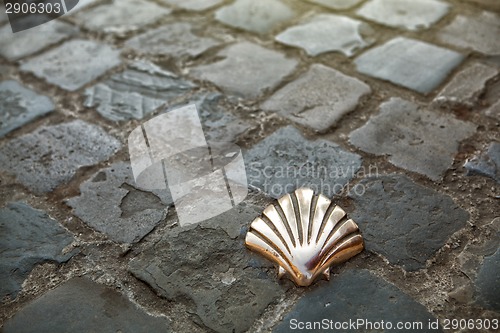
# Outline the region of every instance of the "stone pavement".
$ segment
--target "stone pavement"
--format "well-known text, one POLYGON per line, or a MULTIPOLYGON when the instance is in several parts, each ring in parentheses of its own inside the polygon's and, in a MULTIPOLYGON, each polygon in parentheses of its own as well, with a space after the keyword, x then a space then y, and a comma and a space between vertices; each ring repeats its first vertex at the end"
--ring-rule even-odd
POLYGON ((500 2, 491 0, 89 0, 71 14, 13 36, 4 13, 0 14, 0 332, 254 332, 325 331, 390 332, 389 328, 368 327, 307 330, 306 323, 358 321, 423 324, 407 331, 493 332, 500 315, 500 2), (155 116, 190 103, 196 103, 207 140, 233 142, 243 149, 250 191, 246 200, 231 210, 197 225, 180 226, 170 192, 144 189, 134 183, 126 140, 133 129, 155 116), (272 200, 303 185, 334 198, 358 223, 367 249, 350 261, 332 269, 331 281, 320 281, 307 288, 297 288, 288 280, 278 280, 272 263, 248 251, 242 243, 249 224, 272 200), (474 319, 473 327, 463 329, 444 326, 447 319, 474 319))

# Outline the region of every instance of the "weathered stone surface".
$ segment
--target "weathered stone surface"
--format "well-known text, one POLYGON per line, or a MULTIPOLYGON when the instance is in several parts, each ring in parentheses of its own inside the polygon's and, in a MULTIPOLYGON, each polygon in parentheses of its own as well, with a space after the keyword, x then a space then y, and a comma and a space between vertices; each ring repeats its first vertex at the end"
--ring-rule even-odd
POLYGON ((364 189, 364 193, 352 191, 349 195, 354 201, 355 209, 351 216, 358 224, 365 240, 366 249, 382 255, 394 264, 401 265, 404 269, 412 271, 424 268, 427 260, 431 258, 446 242, 451 235, 466 225, 470 215, 454 203, 450 197, 414 183, 404 175, 393 174, 376 177, 370 177, 361 181, 359 186, 364 189))
POLYGON ((18 181, 36 193, 48 192, 71 179, 79 168, 96 164, 107 159, 117 151, 121 146, 120 142, 108 134, 101 128, 79 120, 52 126, 44 126, 33 132, 11 140, 4 145, 0 147, 0 160, 3 161, 1 168, 15 175, 18 181))
POLYGON ((86 99, 84 105, 87 107, 96 107, 98 112, 104 117, 114 121, 118 121, 132 119, 141 119, 172 99, 186 93, 196 86, 192 83, 178 77, 174 74, 148 62, 139 61, 130 65, 128 69, 123 72, 114 75, 109 79, 90 88, 85 91, 86 99))
POLYGON ((0 138, 11 131, 18 128, 31 121, 54 110, 54 105, 49 97, 40 95, 33 91, 24 87, 15 81, 10 80, 0 82, 0 138))
POLYGON ((337 10, 343 10, 348 9, 358 4, 364 0, 308 0, 309 2, 324 6, 325 7, 337 10))
POLYGON ((409 0, 370 0, 357 11, 357 14, 365 18, 387 26, 402 28, 409 30, 415 30, 426 29, 438 21, 448 13, 450 7, 447 3, 437 0, 421 0, 417 1, 409 0))
POLYGON ((276 112, 300 124, 311 128, 317 131, 324 131, 336 124, 341 117, 355 108, 362 97, 368 95, 371 91, 369 86, 355 78, 346 75, 338 71, 320 64, 314 64, 305 74, 276 92, 272 97, 262 104, 262 110, 276 112))
POLYGON ((244 153, 247 170, 248 184, 257 187, 273 197, 277 198, 283 195, 303 186, 309 187, 316 191, 330 197, 343 191, 346 184, 354 177, 361 166, 362 159, 359 155, 345 151, 334 143, 323 140, 310 141, 304 138, 295 128, 289 126, 278 130, 244 153))
POLYGON ((500 293, 498 293, 498 287, 500 284, 500 249, 496 249, 498 250, 492 255, 485 258, 478 272, 477 278, 475 281, 475 287, 476 285, 478 303, 489 309, 496 310, 496 311, 500 310, 500 293))
POLYGON ((130 270, 135 276, 149 284, 159 295, 173 301, 187 300, 196 316, 194 320, 216 332, 245 332, 256 319, 260 317, 268 305, 276 301, 286 290, 285 284, 278 284, 275 276, 270 276, 262 269, 263 265, 270 266, 244 247, 244 236, 246 227, 260 212, 261 208, 246 202, 221 215, 195 226, 174 228, 164 235, 162 239, 150 248, 144 251, 130 263, 130 270))
POLYGON ((59 20, 56 20, 43 24, 36 28, 18 32, 14 34, 10 26, 6 25, 0 29, 0 54, 7 59, 12 61, 20 59, 42 50, 47 47, 77 34, 79 30, 75 27, 59 20))
POLYGON ((433 180, 440 180, 445 172, 452 164, 460 142, 474 133, 476 128, 473 124, 458 120, 450 116, 424 110, 417 104, 397 98, 392 98, 380 106, 380 114, 373 116, 364 126, 350 133, 350 142, 364 151, 377 155, 388 155, 391 163, 402 168, 425 175, 433 180))
POLYGON ((497 102, 492 105, 487 109, 485 113, 487 116, 497 118, 499 121, 500 119, 500 100, 497 101, 497 102))
POLYGON ((120 64, 119 52, 106 45, 86 40, 72 40, 52 50, 42 54, 22 64, 21 70, 30 72, 41 78, 66 90, 74 91, 98 77, 108 70, 120 64))
POLYGON ((72 235, 44 212, 36 210, 24 203, 16 202, 8 205, 0 210, 0 246, 2 254, 0 258, 0 278, 2 282, 0 286, 0 298, 9 295, 14 299, 21 288, 22 283, 36 265, 49 261, 60 263, 67 262, 76 252, 64 253, 64 249, 72 243, 73 239, 72 235))
POLYGON ((318 332, 323 331, 342 332, 394 332, 398 322, 409 323, 422 322, 422 328, 414 327, 412 332, 440 332, 440 330, 432 330, 427 327, 428 323, 436 320, 427 310, 424 306, 418 303, 395 286, 378 277, 366 270, 354 269, 342 273, 337 277, 332 277, 332 282, 319 284, 315 289, 306 294, 285 317, 282 322, 272 331, 276 333, 295 332, 318 332), (306 323, 321 322, 325 319, 334 323, 356 322, 364 319, 364 323, 354 327, 348 326, 341 329, 332 325, 325 329, 320 326, 305 327, 306 323), (382 321, 386 322, 385 329, 373 329, 373 323, 378 323, 382 321), (304 323, 304 329, 298 329, 297 322, 304 323), (390 322, 392 329, 387 328, 390 322), (371 323, 372 327, 368 326, 367 322, 371 323))
POLYGON ((467 175, 480 175, 488 177, 493 179, 500 184, 500 143, 496 142, 492 142, 489 146, 487 151, 482 153, 480 156, 476 156, 469 160, 465 163, 464 167, 468 170, 467 175))
POLYGON ((363 23, 360 21, 352 19, 348 17, 330 14, 320 14, 311 18, 305 23, 295 26, 293 26, 276 36, 276 40, 284 44, 298 47, 304 49, 310 56, 316 56, 323 53, 335 51, 340 52, 347 56, 351 56, 359 50, 370 44, 364 40, 360 32, 360 28, 363 23))
POLYGON ((451 71, 463 61, 464 57, 462 54, 424 42, 402 37, 398 37, 393 39, 381 46, 367 51, 356 59, 355 63, 359 72, 400 85, 424 94, 429 93, 442 83, 451 71), (386 60, 391 58, 391 62, 386 60), (407 65, 411 62, 411 66, 407 65))
POLYGON ((216 6, 221 3, 222 3, 223 0, 160 0, 163 2, 167 4, 181 8, 186 10, 195 11, 202 11, 216 6))
POLYGON ((151 316, 141 310, 122 295, 111 289, 95 283, 85 278, 74 278, 54 289, 48 292, 30 303, 19 312, 11 319, 5 323, 3 333, 15 333, 35 332, 44 333, 59 332, 63 333, 84 332, 120 332, 124 333, 155 332, 170 332, 168 319, 151 316))
POLYGON ((261 34, 268 33, 282 23, 293 18, 296 14, 286 5, 278 0, 237 0, 232 4, 221 8, 215 13, 215 18, 220 22, 233 27, 261 34))
POLYGON ((212 82, 227 92, 242 97, 253 98, 261 94, 267 89, 273 88, 281 82, 283 78, 292 73, 297 64, 296 60, 290 59, 275 51, 267 49, 255 44, 247 42, 242 42, 230 46, 218 53, 219 57, 224 57, 224 59, 208 65, 203 65, 192 69, 191 74, 203 80, 207 80, 212 82))

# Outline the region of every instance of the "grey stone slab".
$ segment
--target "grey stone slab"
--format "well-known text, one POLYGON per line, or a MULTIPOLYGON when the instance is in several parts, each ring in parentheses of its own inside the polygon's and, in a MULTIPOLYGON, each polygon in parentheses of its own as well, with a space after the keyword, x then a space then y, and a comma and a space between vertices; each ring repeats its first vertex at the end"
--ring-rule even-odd
POLYGON ((30 72, 39 77, 66 90, 74 91, 105 73, 108 70, 120 64, 119 52, 107 45, 85 40, 72 40, 58 47, 29 60, 21 65, 21 71, 30 72))
POLYGON ((318 332, 322 331, 339 332, 401 332, 405 330, 397 330, 397 323, 421 323, 422 327, 416 326, 407 330, 413 332, 442 332, 438 329, 434 330, 428 328, 429 321, 435 323, 436 319, 428 312, 426 308, 396 287, 366 270, 354 269, 342 273, 338 276, 332 276, 332 281, 319 285, 304 295, 273 331, 274 333, 297 332, 318 332), (342 325, 336 327, 334 323, 339 323, 342 325), (379 326, 382 321, 386 324, 379 326), (325 327, 321 327, 322 323, 325 323, 325 327))
POLYGON ((214 7, 222 3, 224 1, 222 0, 160 0, 164 3, 181 8, 186 10, 193 11, 203 11, 214 7))
POLYGON ((41 25, 35 29, 31 29, 18 32, 14 34, 10 26, 6 25, 0 29, 0 54, 7 59, 11 61, 20 59, 42 50, 51 45, 61 42, 61 41, 77 34, 79 30, 75 27, 59 20, 55 20, 41 25))
POLYGON ((244 153, 247 170, 247 176, 249 185, 259 188, 271 196, 277 198, 296 189, 304 186, 312 188, 316 192, 331 197, 344 191, 344 186, 354 177, 361 166, 362 160, 360 156, 344 150, 334 143, 323 140, 310 141, 305 138, 294 128, 289 126, 278 130, 244 153))
POLYGON ((267 111, 276 112, 299 124, 306 126, 317 131, 324 131, 335 125, 342 116, 355 109, 360 99, 361 98, 371 93, 370 87, 366 84, 355 78, 346 75, 336 70, 320 64, 314 64, 304 75, 279 90, 261 106, 263 110, 267 111))
POLYGON ((464 227, 469 218, 469 214, 461 208, 448 196, 414 183, 404 175, 394 174, 365 178, 360 182, 356 192, 352 190, 349 195, 354 201, 355 209, 351 216, 358 224, 365 240, 366 249, 382 255, 388 259, 391 263, 402 266, 405 270, 412 271, 425 268, 427 262, 446 242, 453 233, 464 227))
POLYGON ((14 299, 21 289, 22 283, 36 265, 49 261, 59 263, 66 262, 74 255, 75 251, 65 253, 64 249, 73 242, 73 236, 45 213, 35 209, 24 203, 17 202, 9 204, 0 210, 0 246, 2 254, 0 258, 0 278, 2 282, 0 286, 0 298, 9 295, 14 299))
POLYGON ((3 333, 26 333, 30 332, 47 333, 59 332, 64 333, 85 332, 120 333, 161 332, 171 332, 168 320, 162 317, 153 317, 142 310, 122 295, 114 290, 95 283, 85 278, 74 278, 48 292, 27 305, 6 322, 3 328, 3 333))
POLYGON ((17 180, 37 194, 51 191, 60 185, 70 180, 75 174, 79 168, 96 164, 107 159, 115 153, 121 146, 119 141, 105 132, 102 128, 87 123, 79 120, 57 125, 40 127, 36 131, 11 140, 0 147, 0 159, 3 163, 0 168, 16 176, 17 180))
POLYGON ((377 78, 391 82, 424 94, 430 93, 446 79, 450 72, 464 60, 464 55, 453 51, 417 40, 402 37, 398 37, 389 41, 383 45, 369 50, 356 58, 355 63, 359 72, 377 78))
POLYGON ((401 168, 422 174, 436 181, 442 179, 443 175, 452 165, 460 142, 475 133, 476 126, 470 123, 458 120, 451 116, 425 110, 418 105, 398 98, 392 98, 380 106, 380 113, 374 116, 363 126, 350 133, 350 142, 364 151, 377 155, 387 155, 391 163, 401 168))
POLYGON ((114 75, 107 80, 89 88, 85 92, 86 99, 84 103, 85 107, 96 107, 97 111, 105 118, 115 121, 120 121, 132 119, 141 119, 148 115, 164 104, 188 92, 196 86, 192 83, 182 79, 170 72, 166 71, 152 63, 142 61, 138 61, 129 65, 129 68, 122 72, 114 75))
POLYGON ((500 284, 500 250, 498 249, 493 255, 485 257, 484 261, 480 267, 478 273, 475 283, 477 294, 477 302, 488 309, 499 311, 500 309, 500 294, 498 291, 500 284))
POLYGON ((338 10, 344 10, 349 9, 362 2, 364 0, 306 0, 308 1, 331 9, 338 10))
POLYGON ((49 113, 53 111, 55 107, 51 99, 26 88, 15 81, 10 80, 0 82, 0 137, 2 137, 13 130, 22 126, 37 118, 49 113))
POLYGON ((489 146, 486 152, 484 152, 478 156, 475 156, 466 162, 464 166, 467 170, 467 175, 479 175, 491 178, 500 184, 500 143, 496 142, 492 142, 489 146))
POLYGON ((266 34, 281 24, 295 17, 295 12, 282 2, 278 0, 236 0, 233 4, 220 8, 215 14, 215 18, 222 23, 237 28, 261 34, 266 34))
POLYGON ((8 22, 8 18, 6 13, 4 12, 6 11, 0 11, 0 24, 2 24, 6 22, 8 22))
POLYGON ((258 96, 266 90, 276 87, 284 78, 293 72, 298 63, 296 60, 288 58, 278 52, 264 48, 258 45, 247 42, 241 42, 230 46, 217 53, 223 59, 214 63, 193 68, 190 72, 193 76, 202 80, 206 80, 210 81, 221 88, 228 93, 240 97, 253 98, 258 96))
POLYGON ((490 117, 496 118, 496 119, 500 120, 500 100, 497 101, 497 102, 492 105, 486 110, 485 114, 490 117))
POLYGON ((193 227, 176 227, 165 234, 159 242, 144 251, 129 264, 130 270, 136 277, 150 285, 159 295, 173 302, 183 302, 189 306, 189 312, 193 313, 195 322, 216 332, 245 332, 264 312, 267 306, 277 301, 291 284, 278 283, 273 270, 267 270, 262 267, 270 268, 269 264, 265 262, 244 247, 244 238, 246 228, 255 217, 260 214, 261 209, 246 201, 227 212, 193 227))

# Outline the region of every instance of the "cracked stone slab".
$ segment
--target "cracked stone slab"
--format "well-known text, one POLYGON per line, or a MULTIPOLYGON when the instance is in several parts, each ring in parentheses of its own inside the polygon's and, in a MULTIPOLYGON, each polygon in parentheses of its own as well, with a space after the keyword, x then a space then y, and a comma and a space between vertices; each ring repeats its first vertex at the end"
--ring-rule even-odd
POLYGON ((370 44, 370 42, 366 41, 361 34, 360 29, 364 23, 344 16, 329 14, 320 14, 311 18, 305 23, 290 27, 275 38, 278 42, 288 45, 298 47, 303 49, 311 56, 316 56, 323 53, 332 52, 340 52, 349 57, 353 55, 359 50, 370 44))
POLYGON ((429 28, 433 24, 437 22, 449 12, 450 7, 447 3, 437 0, 421 0, 417 1, 409 0, 370 0, 357 11, 358 15, 364 18, 384 25, 413 31, 425 29, 429 28))
POLYGON ((352 191, 349 195, 354 201, 355 208, 351 216, 358 224, 365 240, 366 249, 382 255, 391 263, 402 266, 406 271, 415 271, 426 267, 426 263, 447 241, 451 235, 465 226, 469 218, 469 214, 455 203, 451 197, 439 193, 431 189, 416 184, 404 175, 392 174, 378 177, 371 177, 363 179, 358 185, 365 190, 361 195, 352 191))
POLYGON ((69 181, 81 167, 90 166, 106 160, 122 147, 119 141, 105 132, 102 128, 79 120, 69 122, 51 126, 43 126, 33 132, 11 140, 0 147, 0 160, 4 161, 1 167, 4 171, 14 174, 19 182, 37 194, 49 192, 58 186, 69 181))
POLYGON ((267 49, 255 44, 247 42, 243 42, 234 44, 219 52, 218 56, 223 57, 224 59, 214 63, 193 68, 190 74, 202 80, 208 80, 221 88, 228 93, 242 97, 253 98, 258 96, 268 89, 274 88, 287 76, 293 72, 298 63, 296 60, 288 58, 284 55, 276 51, 267 49))
POLYGON ((259 215, 262 208, 247 201, 227 212, 193 227, 178 227, 170 230, 153 246, 144 251, 130 262, 129 269, 135 276, 149 285, 161 296, 173 302, 185 302, 190 308, 189 313, 193 313, 193 319, 199 326, 218 332, 246 332, 257 318, 261 316, 269 305, 274 303, 285 293, 288 283, 278 283, 275 276, 270 276, 262 266, 270 268, 269 264, 265 262, 244 247, 244 238, 247 227, 254 218, 259 215))
POLYGON ((148 314, 139 308, 124 296, 112 289, 93 282, 86 278, 73 278, 54 289, 47 292, 24 307, 5 323, 2 331, 6 333, 16 332, 14 333, 33 332, 35 327, 37 332, 42 333, 59 332, 63 333, 82 332, 120 332, 124 333, 157 332, 171 332, 168 320, 163 317, 155 317, 148 314))
POLYGON ((120 64, 119 51, 114 49, 107 45, 85 40, 71 40, 58 47, 29 60, 22 64, 21 71, 30 72, 39 77, 66 90, 74 91, 100 76, 110 69, 120 64))
POLYGON ((350 133, 349 139, 351 143, 366 152, 381 156, 387 155, 391 163, 398 167, 425 175, 431 179, 437 181, 441 180, 444 174, 452 165, 461 141, 475 133, 476 126, 470 123, 455 119, 454 117, 425 110, 415 103, 398 98, 392 98, 380 105, 380 114, 373 116, 365 125, 350 133))
POLYGON ((364 0, 306 0, 308 1, 331 9, 338 10, 344 10, 349 9, 362 2, 364 0))
POLYGON ((152 63, 141 61, 134 62, 125 71, 116 74, 107 80, 85 90, 86 99, 84 103, 84 107, 96 107, 97 111, 104 117, 110 120, 116 121, 120 121, 132 119, 141 119, 154 111, 162 105, 179 96, 188 92, 196 86, 192 83, 182 79, 168 71, 164 70, 152 63))
POLYGON ((203 11, 214 7, 222 3, 224 1, 222 0, 160 0, 161 2, 174 6, 187 10, 192 11, 203 11))
POLYGON ((479 156, 475 156, 471 159, 466 162, 464 166, 467 170, 467 175, 479 175, 491 178, 500 184, 500 143, 496 142, 492 142, 489 146, 486 152, 481 153, 479 156))
POLYGON ((402 37, 398 37, 389 41, 383 45, 369 50, 354 60, 359 72, 377 78, 411 89, 423 94, 427 94, 431 92, 444 81, 451 71, 461 63, 464 59, 464 55, 453 51, 417 40, 402 37), (391 62, 386 60, 391 58, 391 62))
POLYGON ((0 29, 0 55, 11 61, 15 61, 40 51, 51 45, 53 45, 71 37, 74 36, 78 33, 79 29, 71 25, 58 20, 55 20, 41 25, 35 29, 31 29, 18 32, 14 34, 10 26, 6 25, 0 29))
POLYGON ((479 269, 477 277, 475 281, 475 285, 477 293, 477 302, 486 308, 497 311, 500 310, 500 295, 498 292, 498 287, 500 284, 500 249, 497 249, 493 255, 485 257, 483 262, 479 269))
POLYGON ((325 140, 310 141, 303 137, 297 129, 290 126, 278 130, 244 153, 245 162, 247 169, 248 184, 259 188, 274 198, 278 198, 299 188, 304 186, 312 188, 317 193, 321 193, 329 197, 342 192, 346 184, 354 177, 361 166, 362 158, 358 155, 344 150, 336 144, 325 140))
POLYGON ((2 282, 0 286, 0 298, 9 295, 14 299, 21 289, 22 283, 36 265, 49 261, 60 263, 66 262, 74 255, 76 251, 65 252, 65 248, 73 242, 73 236, 56 221, 52 219, 44 212, 37 210, 22 202, 13 202, 0 210, 0 246, 2 253, 0 260, 0 277, 2 282))
POLYGON ((281 24, 295 17, 295 12, 282 2, 278 0, 236 0, 233 4, 220 8, 215 14, 215 18, 222 23, 237 28, 261 34, 266 34, 281 24))
POLYGON ((35 119, 53 111, 55 107, 50 98, 39 94, 21 85, 17 81, 10 80, 0 82, 0 137, 4 136, 8 133, 30 122, 35 119))
POLYGON ((348 76, 336 70, 320 64, 314 64, 304 75, 279 90, 261 106, 263 110, 267 111, 276 112, 284 116, 297 123, 317 131, 324 131, 335 125, 342 116, 355 109, 360 99, 365 96, 371 93, 370 87, 358 79, 348 76))

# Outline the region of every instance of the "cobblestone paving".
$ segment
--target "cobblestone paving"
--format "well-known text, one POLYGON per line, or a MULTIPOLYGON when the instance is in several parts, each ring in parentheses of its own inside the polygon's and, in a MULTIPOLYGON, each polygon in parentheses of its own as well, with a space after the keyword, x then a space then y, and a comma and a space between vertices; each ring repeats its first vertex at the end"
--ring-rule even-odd
MULTIPOLYGON (((294 323, 321 321, 423 322, 422 332, 447 331, 428 324, 447 319, 500 319, 500 3, 496 0, 114 0, 83 1, 76 11, 44 25, 12 35, 5 13, 0 13, 0 332, 290 332, 294 323), (169 191, 144 188, 134 183, 126 140, 131 131, 156 116, 191 103, 196 103, 207 142, 230 142, 242 147, 249 183, 249 196, 233 209, 196 225, 181 226, 169 191), (242 243, 250 222, 274 199, 304 185, 330 196, 358 222, 367 249, 349 262, 333 268, 330 281, 319 281, 307 288, 297 288, 288 279, 278 280, 272 263, 248 251, 242 243)), ((370 332, 369 328, 334 331, 370 332)), ((460 331, 494 332, 485 328, 460 331)))

